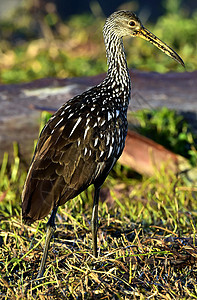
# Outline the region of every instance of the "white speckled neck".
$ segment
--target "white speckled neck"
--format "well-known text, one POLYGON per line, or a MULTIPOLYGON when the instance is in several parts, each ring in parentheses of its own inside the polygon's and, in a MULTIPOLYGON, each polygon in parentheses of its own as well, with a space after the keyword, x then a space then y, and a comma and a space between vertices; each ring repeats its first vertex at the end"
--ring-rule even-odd
POLYGON ((107 76, 105 80, 107 84, 112 86, 112 88, 116 88, 116 92, 120 91, 121 93, 124 91, 125 98, 130 96, 131 84, 129 72, 126 60, 123 43, 122 38, 117 35, 116 34, 115 30, 111 24, 107 23, 106 23, 103 30, 104 39, 106 48, 106 52, 108 68, 107 76))

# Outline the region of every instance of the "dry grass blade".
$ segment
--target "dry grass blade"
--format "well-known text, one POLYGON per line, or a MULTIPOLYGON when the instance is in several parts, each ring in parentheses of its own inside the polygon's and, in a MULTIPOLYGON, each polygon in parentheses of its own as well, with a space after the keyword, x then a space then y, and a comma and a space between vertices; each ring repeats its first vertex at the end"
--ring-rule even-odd
POLYGON ((109 178, 104 186, 99 209, 99 230, 98 235, 99 259, 94 259, 91 248, 92 240, 90 227, 92 199, 92 188, 75 199, 67 203, 65 207, 59 209, 57 217, 57 228, 51 246, 44 276, 39 283, 36 279, 42 253, 43 240, 45 236, 45 226, 44 222, 30 226, 23 226, 20 221, 20 206, 9 200, 14 195, 8 190, 4 200, 0 204, 2 208, 0 212, 1 223, 0 244, 0 297, 11 299, 139 299, 195 299, 197 295, 197 263, 196 218, 197 204, 192 190, 181 190, 182 182, 175 177, 166 177, 165 171, 152 178, 144 178, 143 180, 129 179, 130 171, 118 165, 115 168, 115 176, 109 178))

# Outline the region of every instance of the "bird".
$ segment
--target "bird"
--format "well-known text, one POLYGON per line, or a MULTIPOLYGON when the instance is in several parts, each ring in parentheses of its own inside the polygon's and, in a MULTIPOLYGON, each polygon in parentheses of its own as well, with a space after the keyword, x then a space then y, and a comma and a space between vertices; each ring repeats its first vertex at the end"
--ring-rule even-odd
POLYGON ((103 27, 103 33, 107 59, 108 70, 105 78, 101 83, 78 95, 66 102, 54 113, 41 131, 29 170, 27 175, 22 194, 22 214, 24 223, 29 224, 47 217, 52 210, 51 216, 48 221, 43 254, 37 278, 43 277, 50 241, 55 229, 55 219, 58 207, 77 196, 91 185, 94 185, 94 194, 91 223, 93 255, 98 258, 97 243, 98 217, 98 206, 100 189, 108 175, 123 151, 128 128, 127 113, 131 91, 131 82, 123 44, 123 36, 139 37, 151 43, 183 66, 184 62, 175 51, 144 27, 136 14, 130 11, 121 10, 115 12, 108 17, 103 27))

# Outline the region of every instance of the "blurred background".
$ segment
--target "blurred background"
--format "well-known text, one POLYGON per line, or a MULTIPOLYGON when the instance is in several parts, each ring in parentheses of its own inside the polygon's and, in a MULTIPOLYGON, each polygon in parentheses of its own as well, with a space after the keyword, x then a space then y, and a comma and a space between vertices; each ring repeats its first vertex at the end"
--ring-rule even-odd
MULTIPOLYGON (((0 0, 0 84, 26 82, 45 77, 57 77, 61 78, 79 76, 90 76, 105 72, 107 70, 104 44, 102 34, 102 27, 107 16, 117 9, 128 9, 136 12, 146 27, 178 52, 185 62, 187 72, 197 69, 196 51, 197 45, 197 1, 167 0, 163 1, 149 0, 128 1, 122 0, 107 1, 103 0, 79 0, 71 1, 53 0, 49 1, 45 0, 0 0)), ((129 67, 146 71, 166 72, 170 70, 184 72, 183 68, 163 54, 150 44, 140 39, 125 39, 125 45, 129 67)))

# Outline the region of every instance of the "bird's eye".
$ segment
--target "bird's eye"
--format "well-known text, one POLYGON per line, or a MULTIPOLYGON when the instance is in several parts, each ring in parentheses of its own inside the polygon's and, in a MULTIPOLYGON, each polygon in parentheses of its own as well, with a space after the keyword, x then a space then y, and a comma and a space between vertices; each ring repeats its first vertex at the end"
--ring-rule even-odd
POLYGON ((137 24, 133 21, 130 21, 129 24, 132 28, 133 27, 137 24))

